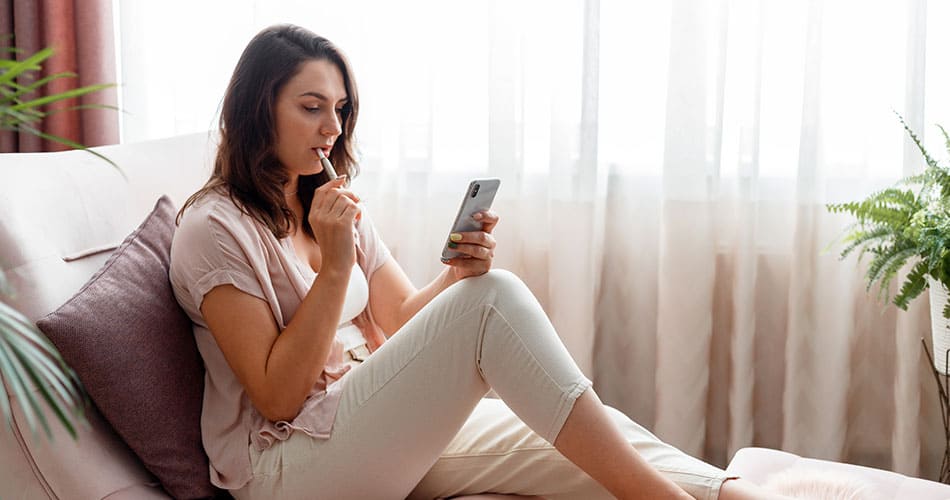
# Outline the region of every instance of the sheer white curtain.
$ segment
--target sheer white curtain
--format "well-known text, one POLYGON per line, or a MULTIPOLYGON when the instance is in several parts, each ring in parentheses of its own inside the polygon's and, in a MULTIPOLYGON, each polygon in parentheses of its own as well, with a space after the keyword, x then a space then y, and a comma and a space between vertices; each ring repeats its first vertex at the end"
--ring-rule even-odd
POLYGON ((537 295, 572 353, 604 399, 686 451, 723 466, 739 447, 759 445, 934 477, 942 450, 935 389, 918 340, 929 332, 925 299, 901 314, 877 304, 864 291, 861 267, 824 250, 848 221, 827 215, 823 203, 857 198, 921 167, 919 156, 905 138, 893 110, 903 115, 935 154, 944 150, 933 123, 950 124, 950 37, 945 28, 950 12, 947 2, 706 0, 631 2, 625 0, 474 2, 167 1, 159 4, 119 1, 126 142, 212 128, 223 88, 243 46, 263 25, 292 21, 331 38, 349 54, 360 87, 362 107, 358 130, 364 172, 355 184, 391 249, 418 285, 439 271, 438 253, 468 178, 500 176, 497 265, 519 273, 537 295))

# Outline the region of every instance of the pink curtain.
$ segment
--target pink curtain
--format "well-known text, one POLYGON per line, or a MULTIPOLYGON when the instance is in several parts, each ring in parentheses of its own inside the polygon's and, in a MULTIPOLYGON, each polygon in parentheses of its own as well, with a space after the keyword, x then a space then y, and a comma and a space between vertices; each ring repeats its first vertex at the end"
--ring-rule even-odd
MULTIPOLYGON (((0 33, 6 36, 2 42, 3 46, 15 46, 21 51, 16 58, 22 58, 46 47, 54 47, 55 53, 45 64, 42 77, 62 72, 78 73, 78 78, 63 78, 55 80, 41 90, 43 95, 62 92, 82 86, 100 83, 115 83, 116 77, 112 4, 111 0, 0 0, 0 33)), ((68 109, 78 106, 101 105, 117 106, 117 92, 114 87, 81 97, 52 104, 45 110, 50 114, 42 123, 41 131, 90 146, 118 143, 118 112, 111 109, 68 109)), ((65 150, 67 146, 30 135, 4 131, 0 136, 0 152, 28 152, 65 150)))

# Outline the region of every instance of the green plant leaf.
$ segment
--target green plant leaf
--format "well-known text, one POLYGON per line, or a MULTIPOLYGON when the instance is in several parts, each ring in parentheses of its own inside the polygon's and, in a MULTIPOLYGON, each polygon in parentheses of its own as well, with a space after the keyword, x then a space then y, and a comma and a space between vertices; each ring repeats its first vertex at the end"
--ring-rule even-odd
POLYGON ((17 131, 29 124, 35 123, 41 120, 43 115, 35 110, 18 111, 0 110, 0 126, 5 130, 10 130, 17 131))
POLYGON ((3 270, 0 268, 0 294, 8 296, 12 294, 13 290, 9 283, 3 270))
POLYGON ((55 80, 62 78, 74 78, 79 76, 71 72, 61 72, 40 79, 27 85, 23 85, 13 82, 9 83, 10 88, 14 89, 14 92, 10 93, 8 97, 11 98, 15 98, 27 93, 36 91, 42 87, 55 80))
POLYGON ((889 286, 896 274, 906 263, 911 258, 919 254, 919 247, 910 247, 893 253, 890 257, 886 259, 877 274, 873 279, 880 279, 879 297, 883 297, 886 302, 889 292, 889 286))
POLYGON ((945 146, 947 150, 948 154, 950 154, 950 135, 948 135, 947 131, 942 126, 938 124, 937 126, 941 132, 944 138, 945 142, 945 146))
POLYGON ((895 112, 897 115, 904 129, 921 152, 927 165, 934 168, 939 168, 936 162, 927 151, 918 137, 908 125, 900 114, 895 112))
POLYGON ((39 342, 39 336, 31 330, 26 330, 23 334, 10 337, 7 341, 19 352, 37 352, 35 359, 31 360, 31 364, 35 364, 47 377, 48 381, 53 382, 54 389, 62 394, 64 401, 70 402, 74 395, 62 389, 73 384, 68 373, 67 366, 61 359, 57 351, 45 342, 39 342))
POLYGON ((924 261, 919 261, 912 269, 908 275, 898 294, 894 298, 893 303, 901 309, 906 310, 910 300, 912 300, 918 296, 927 288, 926 276, 928 264, 924 261))
POLYGON ((83 105, 68 106, 70 107, 55 109, 50 111, 46 113, 46 116, 52 116, 58 113, 62 112, 75 110, 96 109, 102 109, 113 110, 118 111, 118 107, 110 105, 94 104, 81 104, 83 105))
POLYGON ((28 71, 36 71, 41 69, 41 63, 53 55, 53 48, 46 47, 23 60, 16 63, 8 67, 4 72, 0 73, 0 85, 5 85, 28 71))
POLYGON ((827 209, 833 213, 846 213, 855 217, 859 224, 871 223, 892 226, 903 226, 916 211, 920 209, 921 203, 913 191, 894 188, 890 188, 874 193, 863 201, 838 204, 826 204, 827 209))
MULTIPOLYGON (((14 397, 19 401, 29 428, 35 437, 37 433, 37 423, 41 424, 44 429, 50 430, 36 400, 23 377, 25 372, 11 345, 9 344, 8 339, 18 334, 18 331, 25 327, 15 319, 0 312, 0 371, 12 392, 14 397)), ((8 419, 12 418, 12 414, 5 415, 8 419)))
POLYGON ((45 96, 35 99, 17 104, 9 107, 10 111, 16 111, 28 108, 35 108, 63 100, 78 97, 107 88, 115 86, 111 84, 98 84, 69 90, 61 93, 45 96))
POLYGON ((847 243, 847 245, 840 254, 840 258, 844 259, 857 248, 866 245, 871 245, 874 243, 884 243, 893 237, 893 232, 887 227, 875 227, 870 230, 853 229, 850 234, 842 238, 842 242, 847 243))
MULTIPOLYGON (((59 402, 54 398, 46 384, 47 380, 39 373, 42 366, 40 360, 27 350, 19 349, 14 352, 22 368, 26 373, 34 388, 36 388, 48 406, 65 427, 68 433, 75 439, 77 435, 75 427, 70 419, 66 417, 66 411, 59 402)), ((44 428, 48 437, 52 437, 52 433, 44 416, 40 423, 45 423, 44 428)), ((43 415, 42 410, 37 403, 36 408, 38 414, 43 415)), ((54 383, 52 387, 58 387, 54 383)))
MULTIPOLYGON (((68 367, 46 337, 39 333, 31 323, 17 311, 0 301, 0 371, 22 406, 27 423, 33 433, 37 434, 37 423, 44 429, 48 437, 52 437, 51 430, 31 387, 35 387, 47 405, 73 438, 77 436, 75 423, 85 423, 84 409, 88 400, 74 371, 68 367)), ((9 421, 8 408, 5 413, 9 421)))
MULTIPOLYGON (((0 409, 6 422, 12 429, 13 423, 13 413, 8 394, 0 394, 0 409)), ((6 345, 0 341, 0 374, 12 372, 12 368, 8 361, 10 354, 6 345)), ((14 373, 1 377, 6 381, 5 385, 15 397, 17 388, 14 378, 18 375, 14 373)), ((0 321, 0 336, 5 327, 0 321)))

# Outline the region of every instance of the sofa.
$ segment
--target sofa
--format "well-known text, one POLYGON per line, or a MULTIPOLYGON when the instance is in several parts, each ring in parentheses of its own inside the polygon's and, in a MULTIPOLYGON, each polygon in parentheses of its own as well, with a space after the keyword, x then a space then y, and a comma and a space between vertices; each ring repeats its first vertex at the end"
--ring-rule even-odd
MULTIPOLYGON (((165 243, 174 225, 168 222, 187 197, 206 181, 215 151, 207 132, 152 141, 96 148, 121 167, 121 171, 87 152, 0 154, 0 266, 16 293, 2 299, 34 322, 39 322, 76 371, 92 398, 85 414, 89 424, 79 427, 76 441, 53 421, 53 440, 30 434, 20 404, 4 379, 4 393, 14 410, 13 424, 0 431, 0 499, 123 499, 227 497, 226 493, 188 484, 187 473, 207 481, 206 457, 201 450, 196 418, 182 423, 181 400, 193 400, 189 411, 195 411, 201 389, 200 364, 186 325, 180 325, 180 311, 165 311, 164 316, 139 318, 134 328, 122 320, 156 296, 149 287, 163 280, 129 284, 121 282, 129 254, 145 255, 153 268, 168 253, 149 236, 164 231, 165 243), (193 430, 172 445, 152 449, 171 425, 193 430), (170 340, 179 351, 149 348, 152 337, 162 337, 167 330, 177 330, 180 338, 170 340), (112 279, 103 286, 113 294, 104 302, 97 286, 108 278, 112 279), (152 395, 148 391, 170 383, 174 392, 152 395), (81 302, 84 307, 68 307, 95 292, 98 301, 81 302), (151 379, 137 376, 153 369, 151 379), (192 469, 180 469, 180 462, 188 462, 192 469), (191 369, 192 379, 181 378, 191 369), (118 359, 128 366, 114 366, 118 359)), ((949 498, 950 486, 888 472, 835 463, 836 469, 869 478, 887 498, 949 498)), ((738 452, 728 471, 760 483, 773 472, 803 466, 821 468, 832 465, 773 450, 750 448, 738 452)), ((499 499, 512 496, 482 495, 465 498, 499 499)))

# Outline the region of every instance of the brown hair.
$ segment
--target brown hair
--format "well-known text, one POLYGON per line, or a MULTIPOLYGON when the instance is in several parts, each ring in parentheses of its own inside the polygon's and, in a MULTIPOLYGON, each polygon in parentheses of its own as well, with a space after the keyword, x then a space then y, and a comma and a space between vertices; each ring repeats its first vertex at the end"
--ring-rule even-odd
POLYGON ((348 101, 342 112, 342 132, 336 141, 329 158, 338 174, 345 174, 352 180, 358 173, 353 141, 353 133, 358 115, 359 103, 355 81, 347 59, 332 42, 302 27, 284 24, 265 28, 251 40, 238 61, 226 91, 219 121, 220 139, 212 175, 203 187, 186 201, 178 214, 177 223, 187 208, 210 191, 226 192, 237 206, 269 228, 277 238, 284 238, 299 223, 308 235, 314 235, 307 219, 314 190, 329 180, 325 173, 299 177, 297 193, 304 207, 303 220, 299 222, 287 205, 283 188, 289 177, 275 155, 276 128, 275 103, 280 90, 300 69, 306 61, 326 60, 336 65, 342 74, 348 101))

